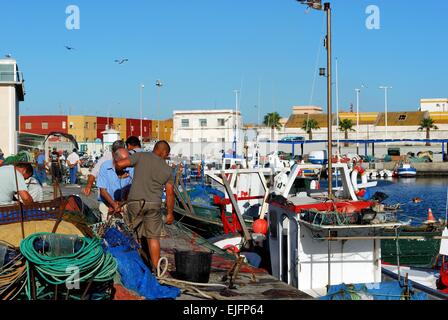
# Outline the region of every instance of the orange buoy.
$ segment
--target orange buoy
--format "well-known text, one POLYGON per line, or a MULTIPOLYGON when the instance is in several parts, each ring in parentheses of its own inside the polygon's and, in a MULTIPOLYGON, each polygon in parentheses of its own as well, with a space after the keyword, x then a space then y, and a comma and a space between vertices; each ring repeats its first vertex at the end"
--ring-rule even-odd
POLYGON ((432 210, 430 207, 428 210, 428 216, 427 221, 424 222, 428 224, 432 223, 436 223, 436 220, 432 212, 432 210))
POLYGON ((267 235, 268 229, 268 222, 264 219, 257 219, 253 224, 253 229, 254 233, 263 234, 263 235, 267 235))

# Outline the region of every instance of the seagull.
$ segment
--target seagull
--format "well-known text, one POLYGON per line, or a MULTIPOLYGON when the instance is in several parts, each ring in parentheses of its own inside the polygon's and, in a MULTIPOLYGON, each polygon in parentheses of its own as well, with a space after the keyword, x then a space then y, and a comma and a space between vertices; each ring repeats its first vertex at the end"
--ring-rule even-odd
POLYGON ((65 46, 66 49, 70 51, 71 50, 77 50, 74 48, 69 46, 65 46))
POLYGON ((120 60, 115 60, 115 62, 121 65, 122 64, 129 61, 128 59, 122 59, 120 60))

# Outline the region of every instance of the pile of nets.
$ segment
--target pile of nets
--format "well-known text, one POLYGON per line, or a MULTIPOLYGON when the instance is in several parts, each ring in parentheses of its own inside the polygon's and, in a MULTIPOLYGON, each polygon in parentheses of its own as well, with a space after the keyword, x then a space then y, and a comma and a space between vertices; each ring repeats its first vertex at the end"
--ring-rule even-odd
POLYGON ((174 299, 182 293, 179 288, 168 286, 164 286, 160 284, 143 261, 138 251, 139 246, 132 237, 122 232, 115 227, 111 227, 106 230, 104 237, 107 247, 107 251, 116 259, 121 280, 124 287, 135 292, 149 300, 168 299, 174 299))
POLYGON ((21 151, 14 155, 10 156, 6 158, 3 164, 4 165, 13 165, 19 163, 29 163, 33 162, 33 155, 27 151, 21 151))
POLYGON ((198 204, 207 206, 211 206, 214 202, 214 197, 217 196, 223 199, 225 198, 225 194, 222 192, 210 186, 204 185, 195 185, 194 188, 188 191, 190 197, 193 204, 198 204))
POLYGON ((354 284, 350 285, 344 284, 332 286, 330 288, 327 295, 321 298, 321 300, 427 300, 427 294, 422 292, 415 292, 410 282, 407 286, 404 285, 404 281, 389 281, 391 282, 386 282, 367 284, 354 284))
POLYGON ((56 299, 70 299, 103 300, 111 298, 113 282, 117 269, 116 261, 112 256, 104 251, 101 240, 97 238, 86 238, 75 236, 46 233, 37 233, 23 240, 20 245, 20 251, 26 259, 27 273, 26 295, 28 299, 33 299, 33 294, 37 300, 56 299))
POLYGON ((26 283, 26 268, 25 261, 20 252, 16 250, 10 245, 0 241, 0 300, 13 300, 19 297, 23 291, 26 283))

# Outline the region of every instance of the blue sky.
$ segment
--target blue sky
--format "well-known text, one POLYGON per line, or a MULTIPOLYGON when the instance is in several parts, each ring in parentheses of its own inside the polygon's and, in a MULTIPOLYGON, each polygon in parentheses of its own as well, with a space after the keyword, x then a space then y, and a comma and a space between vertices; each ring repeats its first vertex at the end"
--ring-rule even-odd
MULTIPOLYGON (((144 0, 112 1, 97 0, 49 1, 14 0, 2 3, 2 18, 0 22, 0 56, 10 52, 17 60, 25 76, 27 95, 22 107, 22 114, 57 114, 61 112, 74 114, 103 115, 139 117, 139 84, 144 82, 144 117, 169 118, 175 109, 217 108, 234 108, 235 102, 234 89, 241 90, 241 108, 246 122, 256 122, 259 100, 261 115, 274 110, 286 117, 290 114, 291 106, 312 104, 325 106, 326 96, 325 78, 316 76, 316 58, 320 59, 317 67, 325 66, 325 51, 321 46, 324 33, 324 13, 316 11, 305 13, 305 7, 294 0, 231 0, 225 1, 203 0, 144 0), (78 5, 81 15, 81 30, 67 30, 65 26, 67 5, 78 5), (155 81, 160 78, 165 85, 161 90, 161 108, 158 112, 155 81), (130 61, 122 65, 115 64, 114 60, 124 57, 130 61), (65 50, 64 45, 75 47, 73 51, 65 50)), ((361 111, 381 111, 384 107, 384 94, 378 87, 385 84, 393 87, 389 97, 391 110, 416 110, 422 97, 448 97, 446 78, 448 69, 446 23, 447 1, 443 0, 421 2, 405 0, 333 0, 334 56, 339 62, 340 107, 346 110, 355 102, 355 89, 364 83, 367 87, 361 94, 361 111), (379 6, 381 30, 369 30, 365 27, 366 7, 371 4, 379 6)))

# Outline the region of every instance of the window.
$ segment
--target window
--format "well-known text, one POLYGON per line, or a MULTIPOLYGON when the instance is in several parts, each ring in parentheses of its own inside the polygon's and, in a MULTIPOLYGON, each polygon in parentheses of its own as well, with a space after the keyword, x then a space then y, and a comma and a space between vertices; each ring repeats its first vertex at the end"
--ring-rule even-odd
POLYGON ((131 132, 135 131, 134 130, 134 126, 131 125, 131 132))
POLYGON ((89 123, 87 122, 85 122, 84 129, 89 129, 89 123))
POLYGON ((27 130, 31 130, 32 128, 32 124, 30 123, 25 123, 25 129, 27 130))
POLYGON ((147 131, 147 127, 145 125, 144 130, 145 134, 147 131))
POLYGON ((189 126, 189 120, 187 119, 182 119, 181 122, 183 128, 188 128, 189 126))
POLYGON ((407 115, 400 115, 398 120, 401 121, 405 121, 407 119, 407 115))
POLYGON ((207 138, 200 138, 200 142, 205 143, 207 142, 207 138))
POLYGON ((207 125, 207 120, 205 119, 200 119, 199 122, 200 123, 200 127, 206 127, 207 125))
POLYGON ((69 127, 70 129, 74 129, 74 123, 72 122, 70 122, 69 127))
POLYGON ((64 120, 62 123, 62 129, 66 129, 67 124, 64 120))
POLYGON ((186 138, 184 138, 180 141, 185 142, 190 142, 190 139, 186 138))
POLYGON ((218 126, 223 127, 225 126, 225 119, 218 119, 218 126))
POLYGON ((225 142, 225 138, 218 138, 217 141, 220 142, 225 142))
POLYGON ((97 124, 95 121, 93 125, 94 130, 98 129, 97 128, 97 124))
POLYGON ((48 122, 42 122, 42 128, 43 130, 47 130, 48 128, 48 122))

